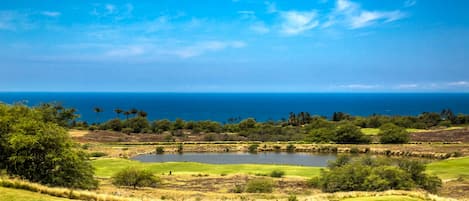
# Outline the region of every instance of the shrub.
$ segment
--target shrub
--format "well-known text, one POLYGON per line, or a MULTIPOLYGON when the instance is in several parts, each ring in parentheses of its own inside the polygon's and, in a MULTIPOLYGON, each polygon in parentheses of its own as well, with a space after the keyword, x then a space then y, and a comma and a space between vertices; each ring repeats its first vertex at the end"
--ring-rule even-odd
POLYGON ((276 145, 273 147, 275 152, 280 152, 281 150, 281 146, 277 145, 276 145))
POLYGON ((246 185, 246 192, 251 193, 271 193, 273 190, 273 181, 269 179, 265 179, 261 178, 263 179, 255 179, 248 181, 248 183, 246 185))
POLYGON ((288 144, 290 145, 287 145, 286 150, 287 152, 291 153, 295 152, 296 147, 292 144, 288 144))
POLYGON ((164 147, 160 146, 158 147, 156 147, 156 154, 162 154, 166 151, 164 151, 164 147))
POLYGON ((354 147, 350 149, 350 153, 353 154, 358 154, 360 152, 358 148, 356 147, 354 147))
POLYGON ((397 144, 408 143, 410 139, 408 131, 404 128, 395 125, 391 123, 389 123, 380 127, 380 131, 378 135, 380 136, 380 143, 385 144, 397 144))
POLYGON ((130 134, 134 131, 133 130, 132 128, 124 128, 123 127, 122 132, 129 135, 130 134))
POLYGON ((107 156, 107 154, 103 152, 94 152, 90 153, 90 156, 93 157, 100 157, 107 156))
POLYGON ((291 194, 290 196, 289 194, 288 201, 298 201, 297 197, 296 196, 296 195, 291 194))
POLYGON ((180 142, 177 147, 177 152, 181 154, 183 153, 183 148, 184 150, 183 146, 182 142, 181 144, 180 142))
POLYGON ((253 144, 248 147, 248 152, 252 153, 256 153, 259 146, 258 144, 253 144))
POLYGON ((242 193, 244 192, 244 188, 246 188, 242 185, 238 184, 236 184, 232 190, 231 191, 231 192, 236 193, 242 193))
POLYGON ((138 187, 156 187, 159 182, 159 178, 155 177, 150 171, 146 170, 141 170, 134 167, 128 167, 118 172, 113 176, 112 177, 112 183, 117 186, 125 186, 132 187, 135 189, 138 187))
POLYGON ((271 177, 280 178, 284 176, 285 174, 285 172, 281 170, 273 170, 270 174, 271 177))
POLYGON ((359 127, 349 123, 345 124, 343 124, 338 126, 336 130, 335 137, 335 142, 339 144, 361 144, 370 143, 371 139, 367 136, 362 133, 359 127))

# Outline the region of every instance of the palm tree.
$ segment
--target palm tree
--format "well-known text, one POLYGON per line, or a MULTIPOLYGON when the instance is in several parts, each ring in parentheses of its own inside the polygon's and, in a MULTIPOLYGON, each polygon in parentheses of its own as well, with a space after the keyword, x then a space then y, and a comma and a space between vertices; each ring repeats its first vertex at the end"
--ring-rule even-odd
POLYGON ((125 111, 124 114, 125 115, 127 120, 128 120, 129 116, 131 113, 130 111, 125 111))
POLYGON ((130 111, 130 113, 134 115, 135 116, 138 112, 139 111, 135 108, 132 108, 130 111))
POLYGON ((121 117, 119 115, 125 111, 121 110, 123 109, 117 108, 113 111, 116 113, 118 119, 119 118, 121 117))
POLYGON ((94 110, 94 111, 97 115, 97 123, 99 123, 99 113, 102 113, 103 111, 103 109, 99 107, 95 107, 94 110))
POLYGON ((141 117, 145 117, 144 118, 148 116, 147 112, 146 112, 142 110, 138 111, 137 115, 141 117))

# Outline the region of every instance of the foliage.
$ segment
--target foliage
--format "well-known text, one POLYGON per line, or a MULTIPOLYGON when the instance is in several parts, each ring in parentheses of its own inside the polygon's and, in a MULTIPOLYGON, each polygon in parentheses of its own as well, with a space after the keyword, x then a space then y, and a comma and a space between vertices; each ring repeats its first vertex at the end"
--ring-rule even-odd
POLYGON ((296 148, 295 145, 291 144, 289 144, 288 146, 287 144, 286 151, 290 153, 291 153, 295 152, 296 148))
POLYGON ((285 174, 285 172, 281 170, 273 170, 270 174, 270 176, 276 178, 280 178, 284 176, 285 174))
POLYGON ((117 186, 127 186, 132 187, 135 189, 138 187, 156 187, 159 182, 159 178, 155 177, 150 171, 146 170, 141 170, 134 167, 128 167, 116 173, 112 178, 112 183, 117 186))
POLYGON ((246 189, 245 191, 249 193, 271 193, 273 190, 273 181, 269 179, 261 178, 257 178, 255 179, 249 180, 246 185, 246 189))
POLYGON ((164 147, 160 146, 156 147, 156 154, 162 154, 166 151, 164 151, 164 147))
POLYGON ((422 162, 413 160, 400 159, 396 162, 388 158, 378 158, 364 157, 353 160, 348 157, 343 156, 338 158, 335 162, 330 162, 328 170, 323 170, 319 177, 311 179, 308 183, 312 186, 320 187, 325 192, 350 191, 382 191, 391 189, 398 190, 407 190, 416 186, 424 189, 430 192, 436 192, 441 185, 441 180, 437 177, 424 174, 425 166, 422 162))
POLYGON ((360 128, 352 124, 347 123, 345 124, 339 125, 336 130, 335 139, 334 141, 339 144, 363 144, 368 143, 371 141, 369 137, 365 135, 361 132, 360 128))
POLYGON ((0 149, 2 153, 0 157, 0 168, 6 169, 9 174, 17 175, 28 180, 45 184, 75 188, 96 188, 97 182, 93 177, 93 169, 91 165, 88 161, 88 155, 81 151, 79 146, 74 144, 66 131, 55 122, 48 119, 44 113, 44 108, 29 108, 21 104, 11 105, 0 104, 0 149))
POLYGON ((259 146, 258 144, 251 144, 248 148, 248 152, 252 153, 256 153, 259 146))
POLYGON ((380 127, 380 131, 378 135, 380 136, 380 143, 385 144, 399 144, 408 143, 410 139, 409 134, 406 130, 406 129, 395 125, 391 123, 389 123, 380 127))

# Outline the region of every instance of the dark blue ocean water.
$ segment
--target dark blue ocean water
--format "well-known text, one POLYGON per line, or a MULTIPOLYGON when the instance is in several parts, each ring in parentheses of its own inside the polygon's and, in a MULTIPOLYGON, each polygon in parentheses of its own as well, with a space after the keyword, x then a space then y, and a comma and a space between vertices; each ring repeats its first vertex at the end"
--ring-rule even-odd
POLYGON ((0 102, 11 103, 26 100, 28 105, 35 105, 39 103, 57 101, 66 106, 76 108, 83 120, 92 122, 96 121, 96 115, 93 111, 93 107, 101 107, 105 111, 100 115, 100 119, 108 119, 116 117, 113 111, 115 108, 128 109, 135 108, 144 110, 148 113, 150 119, 168 119, 173 120, 177 118, 188 120, 213 120, 225 123, 229 117, 239 117, 243 118, 254 117, 259 121, 276 120, 288 117, 289 112, 298 112, 303 111, 330 117, 335 110, 345 112, 355 115, 365 116, 374 114, 401 115, 416 115, 422 112, 439 112, 445 108, 450 108, 456 113, 469 113, 469 93, 453 93, 449 94, 437 93, 429 94, 419 93, 415 94, 377 93, 283 93, 273 94, 263 93, 259 94, 215 93, 44 93, 16 92, 12 93, 2 92, 0 96, 0 102))

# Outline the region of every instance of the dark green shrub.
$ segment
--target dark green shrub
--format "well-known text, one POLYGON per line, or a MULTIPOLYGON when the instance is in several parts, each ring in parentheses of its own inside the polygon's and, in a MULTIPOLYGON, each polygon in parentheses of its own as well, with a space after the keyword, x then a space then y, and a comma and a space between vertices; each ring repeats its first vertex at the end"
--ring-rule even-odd
POLYGON ((276 145, 273 147, 275 152, 281 152, 281 146, 277 145, 276 145))
POLYGON ((355 147, 354 147, 350 149, 350 153, 352 154, 356 154, 360 153, 359 149, 355 147))
POLYGON ((248 147, 248 152, 251 153, 256 153, 259 146, 258 144, 253 144, 248 147))
POLYGON ((292 144, 288 144, 290 145, 287 145, 286 150, 287 152, 291 153, 295 152, 296 147, 292 144))
POLYGON ((112 183, 117 186, 125 186, 132 187, 135 189, 138 187, 156 187, 159 182, 159 178, 155 177, 150 171, 146 170, 141 170, 134 167, 129 167, 118 172, 114 175, 112 177, 112 183))
POLYGON ((270 174, 271 177, 280 178, 284 176, 285 174, 285 172, 281 170, 273 170, 270 174))
POLYGON ((123 127, 122 132, 129 135, 130 134, 134 131, 133 130, 132 128, 124 128, 123 127))
POLYGON ((160 146, 156 148, 156 154, 162 154, 166 151, 164 151, 164 147, 160 146))
POLYGON ((257 179, 253 179, 249 181, 248 182, 246 185, 246 192, 251 193, 271 193, 273 190, 273 181, 269 179, 266 179, 261 178, 257 179))
POLYGON ((93 157, 100 157, 107 156, 107 154, 103 152, 94 152, 90 153, 90 156, 93 157))
POLYGON ((183 148, 184 150, 183 146, 182 142, 181 144, 180 142, 177 147, 177 152, 181 154, 183 153, 183 148))

